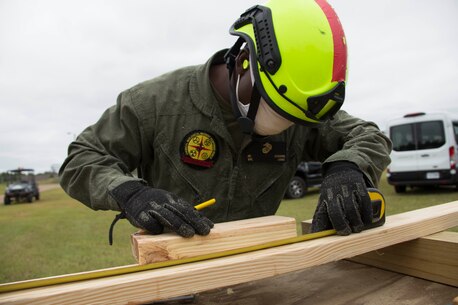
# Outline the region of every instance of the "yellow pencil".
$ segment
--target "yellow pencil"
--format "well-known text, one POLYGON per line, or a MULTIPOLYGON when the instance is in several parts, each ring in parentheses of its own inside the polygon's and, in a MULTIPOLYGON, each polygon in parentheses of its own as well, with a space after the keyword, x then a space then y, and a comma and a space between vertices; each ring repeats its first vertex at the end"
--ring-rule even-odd
POLYGON ((216 201, 216 199, 214 198, 211 199, 206 201, 202 203, 195 206, 193 207, 197 210, 202 210, 202 209, 214 204, 216 201))

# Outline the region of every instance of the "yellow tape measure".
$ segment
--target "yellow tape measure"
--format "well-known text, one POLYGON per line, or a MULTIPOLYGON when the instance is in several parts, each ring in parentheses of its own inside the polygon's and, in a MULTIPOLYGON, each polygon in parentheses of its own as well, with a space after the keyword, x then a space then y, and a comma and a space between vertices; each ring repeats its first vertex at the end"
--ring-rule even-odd
MULTIPOLYGON (((4 293, 33 288, 44 287, 54 285, 94 279, 114 276, 157 269, 207 260, 245 253, 286 245, 307 241, 336 234, 336 230, 327 230, 319 232, 307 234, 299 236, 242 248, 201 255, 189 258, 166 261, 143 265, 134 265, 108 269, 59 276, 4 284, 0 284, 0 293, 4 293)), ((380 209, 380 217, 375 217, 378 221, 375 222, 377 226, 383 224, 385 217, 385 202, 380 192, 375 189, 369 189, 369 194, 373 203, 376 202, 380 209)), ((215 203, 216 199, 212 199, 195 206, 196 210, 200 210, 215 203)))
POLYGON ((103 270, 72 274, 55 277, 45 278, 4 284, 0 284, 0 293, 11 292, 26 289, 42 287, 54 285, 94 279, 138 272, 157 269, 184 264, 191 263, 228 256, 256 251, 269 248, 291 244, 323 237, 335 234, 336 230, 329 230, 320 232, 303 235, 296 237, 266 243, 253 246, 219 252, 196 256, 191 258, 180 259, 143 265, 135 265, 103 270))

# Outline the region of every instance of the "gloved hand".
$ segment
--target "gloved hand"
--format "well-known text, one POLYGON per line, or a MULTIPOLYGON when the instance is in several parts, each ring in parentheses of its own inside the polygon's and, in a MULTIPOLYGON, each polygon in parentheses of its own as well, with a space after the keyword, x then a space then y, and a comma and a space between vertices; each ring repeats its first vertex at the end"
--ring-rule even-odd
POLYGON ((144 185, 137 181, 129 181, 120 185, 109 193, 116 201, 132 225, 146 230, 153 234, 161 234, 165 226, 183 237, 191 237, 195 234, 204 235, 208 235, 211 228, 215 225, 210 220, 202 215, 189 203, 172 193, 159 189, 155 189, 144 185))
POLYGON ((352 232, 361 232, 364 228, 364 226, 372 222, 372 211, 371 202, 363 175, 357 166, 350 162, 340 161, 332 163, 327 167, 321 187, 321 191, 319 201, 312 222, 311 232, 317 232, 334 228, 338 235, 348 235, 352 232))

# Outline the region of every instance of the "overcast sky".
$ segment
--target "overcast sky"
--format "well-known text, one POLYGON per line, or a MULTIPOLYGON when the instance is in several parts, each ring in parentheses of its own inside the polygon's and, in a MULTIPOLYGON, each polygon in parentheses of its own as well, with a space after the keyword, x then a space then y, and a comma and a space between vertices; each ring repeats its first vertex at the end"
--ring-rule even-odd
MULTIPOLYGON (((203 63, 217 50, 231 46, 236 39, 228 34, 228 27, 247 7, 265 2, 246 0, 220 1, 182 1, 174 0, 152 1, 50 1, 0 0, 0 172, 20 166, 35 168, 37 172, 49 171, 53 164, 61 164, 65 158, 68 143, 87 126, 96 122, 104 110, 114 104, 118 93, 142 81, 183 66, 203 63)), ((384 130, 386 121, 409 112, 420 111, 432 112, 443 111, 458 113, 458 99, 455 90, 458 85, 458 0, 429 1, 425 0, 367 0, 330 0, 341 20, 347 37, 349 57, 349 75, 346 100, 343 108, 353 115, 376 122, 384 130)))

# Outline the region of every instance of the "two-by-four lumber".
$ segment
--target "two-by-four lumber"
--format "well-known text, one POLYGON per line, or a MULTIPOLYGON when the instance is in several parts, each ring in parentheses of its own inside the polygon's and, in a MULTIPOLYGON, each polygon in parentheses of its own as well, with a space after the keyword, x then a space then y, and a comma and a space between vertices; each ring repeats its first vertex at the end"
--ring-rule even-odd
POLYGON ((0 304, 88 304, 97 303, 122 304, 145 303, 159 300, 247 282, 351 257, 438 232, 458 225, 458 201, 447 203, 388 217, 384 226, 345 236, 333 236, 231 256, 135 273, 73 283, 0 294, 0 304))
POLYGON ((132 235, 132 249, 134 256, 139 264, 145 264, 163 261, 187 258, 212 253, 241 248, 264 243, 293 237, 297 236, 296 222, 294 218, 279 216, 267 216, 265 217, 255 218, 215 224, 209 235, 205 236, 196 235, 191 238, 183 238, 174 233, 169 233, 158 235, 153 235, 142 233, 136 233, 132 235))
MULTIPOLYGON (((410 241, 393 245, 391 246, 350 258, 348 260, 400 273, 425 279, 427 280, 458 287, 458 232, 452 232, 444 231, 410 241)), ((307 233, 311 225, 311 220, 301 222, 302 233, 307 233)))
POLYGON ((440 232, 435 234, 370 252, 350 258, 351 261, 365 264, 392 271, 417 277, 436 282, 458 287, 458 233, 454 232, 440 232))

